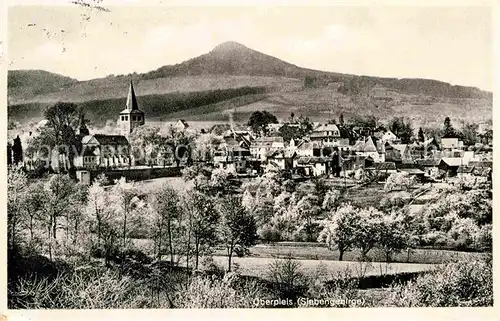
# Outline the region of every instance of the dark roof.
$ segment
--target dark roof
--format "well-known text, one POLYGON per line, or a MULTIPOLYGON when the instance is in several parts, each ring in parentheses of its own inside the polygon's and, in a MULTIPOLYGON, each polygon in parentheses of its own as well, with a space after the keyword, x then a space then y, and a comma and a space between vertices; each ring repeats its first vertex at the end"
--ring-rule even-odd
POLYGON ((418 165, 426 167, 434 167, 439 165, 440 159, 418 159, 414 161, 418 164, 418 165))
POLYGON ((399 171, 409 173, 407 174, 414 175, 424 175, 425 173, 421 169, 415 168, 401 168, 403 169, 399 169, 399 171))
POLYGON ((126 137, 122 135, 110 135, 98 134, 94 134, 93 137, 98 141, 100 145, 129 145, 129 143, 126 137))
POLYGON ((396 170, 396 164, 393 162, 384 162, 382 163, 375 163, 367 169, 385 170, 396 170))
POLYGON ((472 166, 461 166, 457 169, 457 173, 472 173, 474 169, 474 167, 472 166))
POLYGON ((469 167, 470 166, 485 168, 492 168, 493 162, 489 161, 470 161, 469 163, 469 167))
POLYGON ((324 163, 332 160, 330 158, 322 157, 301 157, 297 159, 298 164, 309 164, 320 163, 324 163))
POLYGON ((126 104, 127 110, 131 111, 134 110, 138 110, 137 98, 136 97, 132 81, 130 81, 129 91, 128 93, 127 100, 126 104))

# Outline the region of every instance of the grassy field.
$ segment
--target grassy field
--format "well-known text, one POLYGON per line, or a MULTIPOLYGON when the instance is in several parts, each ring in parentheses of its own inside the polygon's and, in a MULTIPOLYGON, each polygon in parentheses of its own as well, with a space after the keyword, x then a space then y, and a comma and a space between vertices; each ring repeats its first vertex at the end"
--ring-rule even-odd
MULTIPOLYGON (((375 275, 398 274, 398 273, 427 271, 432 269, 437 265, 429 264, 398 263, 366 262, 328 261, 312 260, 299 260, 302 266, 302 270, 306 275, 310 275, 321 268, 326 268, 326 272, 328 276, 333 276, 339 273, 347 272, 356 277, 375 275)), ((246 257, 239 258, 237 257, 232 260, 242 274, 266 278, 266 274, 269 266, 275 260, 283 260, 281 259, 246 257)), ((227 266, 227 257, 215 256, 213 261, 222 266, 227 266)))
MULTIPOLYGON (((251 257, 260 258, 282 258, 290 255, 296 259, 317 260, 338 260, 339 255, 338 251, 333 251, 328 249, 319 243, 313 245, 303 246, 285 246, 260 244, 251 248, 251 257)), ((444 263, 455 260, 473 258, 484 256, 484 254, 478 253, 428 249, 415 249, 411 251, 409 257, 407 250, 393 256, 392 260, 395 262, 405 263, 434 264, 444 263)), ((380 250, 375 248, 369 252, 368 257, 375 262, 384 262, 386 259, 385 254, 380 250)), ((359 250, 354 250, 344 253, 344 261, 357 261, 360 256, 359 250)), ((217 250, 216 255, 225 255, 224 250, 217 250)))

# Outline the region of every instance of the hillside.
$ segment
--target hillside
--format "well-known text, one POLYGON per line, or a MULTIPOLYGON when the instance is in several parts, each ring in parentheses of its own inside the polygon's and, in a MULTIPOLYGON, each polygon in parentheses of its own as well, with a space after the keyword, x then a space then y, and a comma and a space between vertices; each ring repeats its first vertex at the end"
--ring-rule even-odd
POLYGON ((15 101, 17 97, 21 96, 25 99, 29 99, 44 94, 63 90, 78 82, 78 80, 57 74, 41 70, 8 70, 8 94, 9 100, 12 99, 15 101))
POLYGON ((473 87, 455 86, 441 81, 422 79, 402 79, 359 76, 314 70, 300 67, 246 47, 235 42, 225 42, 208 53, 175 65, 165 66, 142 74, 110 76, 86 81, 80 81, 42 71, 9 71, 9 116, 18 121, 25 120, 31 117, 40 118, 41 106, 59 101, 82 103, 89 107, 89 117, 100 121, 123 106, 122 102, 127 94, 128 83, 132 76, 139 99, 143 101, 144 109, 155 119, 168 119, 180 116, 195 119, 220 119, 222 111, 233 108, 247 112, 257 108, 272 108, 279 114, 288 114, 292 111, 321 118, 338 112, 369 114, 384 118, 393 115, 395 111, 404 110, 409 118, 423 118, 423 111, 432 113, 435 103, 441 114, 450 111, 450 116, 467 117, 464 113, 476 113, 475 117, 490 118, 492 94, 473 87), (230 95, 204 101, 196 99, 208 92, 220 90, 224 92, 240 88, 252 88, 251 92, 245 92, 241 97, 230 95), (195 97, 196 104, 185 104, 180 109, 177 97, 186 102, 190 102, 189 96, 195 97), (265 93, 267 99, 244 96, 265 93), (332 99, 336 96, 341 98, 335 104, 332 99))

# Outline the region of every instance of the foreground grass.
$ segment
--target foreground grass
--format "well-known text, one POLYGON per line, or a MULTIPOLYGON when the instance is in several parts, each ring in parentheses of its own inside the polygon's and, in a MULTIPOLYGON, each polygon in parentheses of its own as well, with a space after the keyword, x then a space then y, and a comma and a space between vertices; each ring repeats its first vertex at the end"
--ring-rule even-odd
MULTIPOLYGON (((327 275, 335 275, 339 273, 347 273, 353 277, 378 276, 414 272, 430 271, 436 268, 438 265, 430 264, 418 264, 396 263, 370 262, 357 262, 335 261, 301 260, 295 260, 301 263, 303 274, 311 274, 322 268, 327 275)), ((266 278, 266 272, 269 265, 277 260, 282 261, 286 259, 257 258, 251 257, 247 257, 239 258, 237 257, 232 259, 238 272, 244 275, 266 278)), ((218 256, 214 256, 214 261, 221 266, 227 266, 227 257, 218 256)))

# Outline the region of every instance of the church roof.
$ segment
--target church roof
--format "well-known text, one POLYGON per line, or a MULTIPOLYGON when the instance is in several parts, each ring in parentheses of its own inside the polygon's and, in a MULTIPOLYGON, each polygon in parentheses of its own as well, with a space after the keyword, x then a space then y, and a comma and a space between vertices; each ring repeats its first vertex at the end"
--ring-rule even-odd
POLYGON ((126 105, 126 109, 125 109, 119 114, 125 114, 136 113, 143 114, 143 112, 139 110, 137 100, 134 89, 132 81, 130 81, 129 90, 127 97, 126 105))
POLYGON ((109 135, 99 134, 96 134, 92 135, 84 136, 82 140, 82 144, 87 144, 91 143, 94 138, 99 144, 100 145, 128 145, 128 141, 126 137, 122 135, 109 135))

